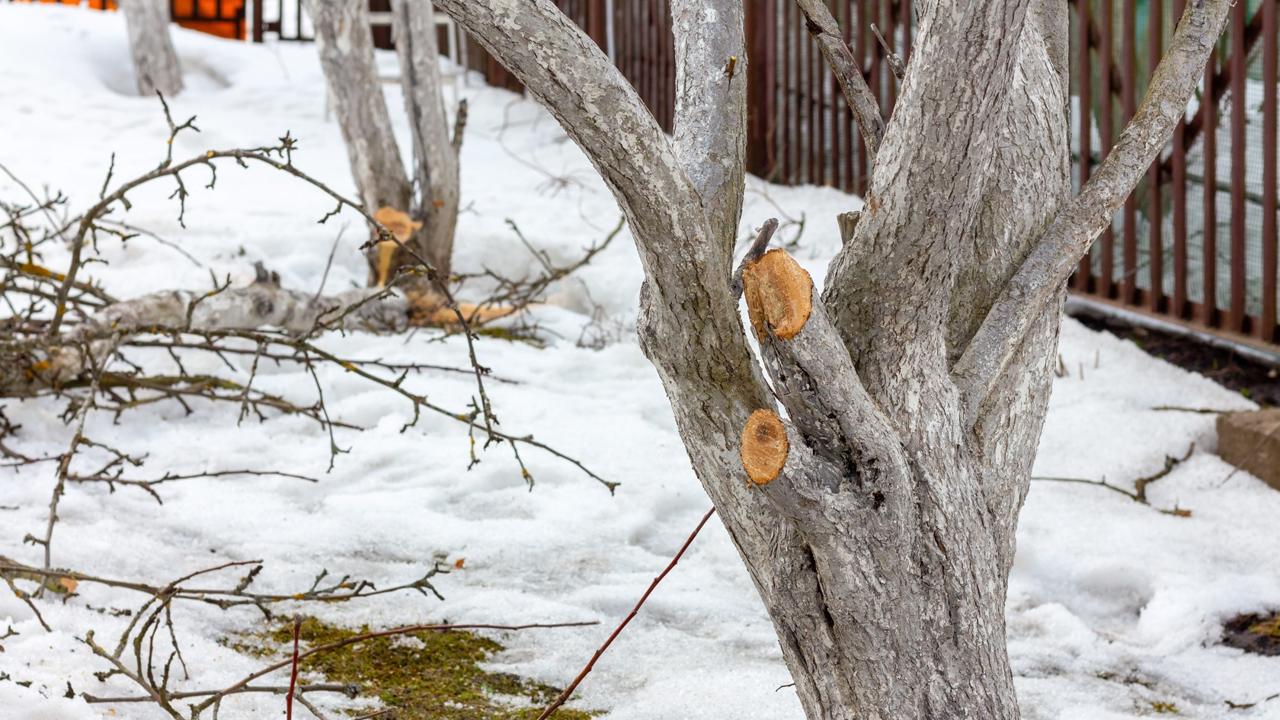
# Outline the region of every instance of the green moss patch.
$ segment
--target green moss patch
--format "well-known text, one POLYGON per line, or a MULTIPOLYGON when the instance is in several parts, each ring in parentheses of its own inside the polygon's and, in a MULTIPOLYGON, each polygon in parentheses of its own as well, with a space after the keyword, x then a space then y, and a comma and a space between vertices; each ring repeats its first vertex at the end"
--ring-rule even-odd
MULTIPOLYGON (((300 665, 301 677, 310 682, 354 684, 361 688, 361 697, 376 699, 383 707, 394 708, 396 720, 534 720, 542 710, 559 693, 559 689, 510 674, 486 671, 479 665, 504 648, 492 640, 470 632, 425 632, 371 639, 305 658, 300 665)), ((239 640, 233 644, 239 651, 259 655, 277 655, 292 644, 291 622, 239 640)), ((311 618, 302 621, 300 636, 303 649, 337 642, 370 632, 369 628, 351 629, 336 627, 311 618)), ((554 716, 559 720, 590 720, 595 713, 561 708, 554 716)))

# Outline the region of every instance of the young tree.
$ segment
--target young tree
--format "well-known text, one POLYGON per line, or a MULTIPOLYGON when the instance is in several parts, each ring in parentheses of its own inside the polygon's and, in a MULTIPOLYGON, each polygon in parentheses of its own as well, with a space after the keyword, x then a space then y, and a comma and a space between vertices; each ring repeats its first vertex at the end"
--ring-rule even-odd
POLYGON ((127 24, 130 49, 136 74, 139 94, 150 97, 159 92, 167 96, 177 95, 183 88, 181 69, 169 31, 170 17, 168 0, 122 0, 121 4, 127 24))
POLYGON ((733 280, 732 253, 742 204, 746 95, 742 1, 673 0, 677 101, 674 137, 667 136, 601 50, 548 0, 436 0, 544 103, 596 166, 626 214, 645 270, 639 324, 640 345, 659 371, 692 464, 744 560, 771 617, 806 714, 813 720, 1019 717, 1005 638, 1004 603, 1019 514, 1047 405, 1066 279, 1180 121, 1230 6, 1229 0, 1191 0, 1141 107, 1102 166, 1075 198, 1069 192, 1067 0, 926 0, 919 3, 913 52, 893 115, 884 120, 823 2, 797 0, 836 73, 876 160, 865 208, 817 293, 809 276, 781 250, 762 252, 774 225, 769 222, 733 280), (750 351, 737 311, 736 287, 744 290, 764 370, 750 351))
MULTIPOLYGON (((452 138, 442 99, 433 9, 430 1, 394 2, 393 20, 405 107, 411 123, 414 159, 412 180, 403 166, 377 73, 367 4, 354 0, 308 0, 307 8, 314 26, 323 70, 348 153, 358 192, 367 209, 384 213, 378 218, 445 278, 449 275, 459 199, 458 157, 466 107, 461 105, 452 138)), ((370 255, 371 283, 384 285, 393 269, 410 262, 393 243, 382 242, 370 255)))

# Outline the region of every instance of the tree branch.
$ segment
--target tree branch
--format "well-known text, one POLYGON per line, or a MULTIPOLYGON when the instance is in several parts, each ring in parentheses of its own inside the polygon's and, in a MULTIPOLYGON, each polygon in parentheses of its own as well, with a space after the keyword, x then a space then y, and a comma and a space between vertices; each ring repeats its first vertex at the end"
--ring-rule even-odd
POLYGON ((1183 118, 1188 100, 1195 91, 1206 62, 1224 26, 1232 3, 1228 0, 1194 0, 1188 4, 1167 53, 1156 70, 1144 100, 1109 155, 1077 197, 1063 207, 993 305, 979 329, 952 370, 953 378, 962 392, 966 424, 972 427, 983 403, 1003 373, 1035 319, 1043 313, 1095 239, 1112 221, 1113 216, 1159 154, 1176 123, 1183 118))
POLYGON ((644 238, 682 238, 707 227, 696 187, 685 174, 670 141, 628 81, 615 68, 600 48, 549 0, 435 0, 439 9, 454 18, 488 51, 514 73, 536 99, 549 109, 572 139, 585 152, 622 204, 644 260, 653 262, 667 248, 655 247, 644 238))
MULTIPOLYGON (((801 464, 807 469, 790 479, 824 483, 835 493, 846 480, 856 483, 851 499, 871 506, 873 490, 897 490, 896 497, 905 501, 909 493, 906 487, 894 484, 908 477, 896 431, 863 386, 846 348, 819 300, 811 278, 784 250, 776 249, 744 262, 741 281, 752 325, 758 339, 763 362, 773 382, 774 394, 786 409, 802 441, 797 449, 812 451, 815 460, 801 464), (836 469, 829 473, 821 465, 836 469)), ((765 240, 777 221, 771 220, 760 233, 765 240)), ((814 488, 794 488, 796 492, 809 495, 814 488)))
MULTIPOLYGON (((729 290, 731 256, 719 240, 729 229, 712 225, 712 216, 727 224, 730 205, 709 213, 699 189, 705 188, 730 204, 731 184, 722 183, 740 170, 729 168, 718 186, 707 177, 691 180, 673 146, 634 89, 593 41, 549 0, 435 0, 438 9, 450 15, 525 85, 529 92, 547 107, 600 173, 624 211, 645 271, 640 328, 642 347, 654 348, 645 338, 662 343, 663 349, 650 355, 662 375, 683 377, 723 394, 726 389, 756 399, 766 395, 739 328, 736 305, 729 290)), ((717 144, 722 163, 735 156, 734 144, 717 144)))
POLYGON ((868 86, 848 45, 844 41, 838 24, 823 0, 795 0, 806 19, 806 28, 817 42, 822 53, 832 71, 855 118, 872 164, 885 130, 883 115, 876 98, 868 86))
POLYGON ((746 94, 747 84, 743 0, 674 0, 671 7, 676 63, 676 100, 674 124, 674 150, 685 172, 701 198, 711 227, 716 236, 716 249, 727 258, 732 254, 744 193, 746 142, 746 94))

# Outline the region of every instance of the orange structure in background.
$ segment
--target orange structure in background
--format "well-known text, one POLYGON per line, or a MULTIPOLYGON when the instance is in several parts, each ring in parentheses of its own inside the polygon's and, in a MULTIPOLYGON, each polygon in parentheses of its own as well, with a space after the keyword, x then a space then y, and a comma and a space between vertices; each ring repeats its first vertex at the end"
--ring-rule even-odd
MULTIPOLYGON (((171 17, 181 26, 222 37, 233 39, 245 39, 245 0, 170 0, 171 17)), ((119 7, 115 0, 17 0, 21 2, 33 2, 82 6, 98 10, 115 10, 119 7)))
POLYGON ((182 26, 226 38, 245 39, 245 0, 171 0, 171 15, 178 24, 182 26))

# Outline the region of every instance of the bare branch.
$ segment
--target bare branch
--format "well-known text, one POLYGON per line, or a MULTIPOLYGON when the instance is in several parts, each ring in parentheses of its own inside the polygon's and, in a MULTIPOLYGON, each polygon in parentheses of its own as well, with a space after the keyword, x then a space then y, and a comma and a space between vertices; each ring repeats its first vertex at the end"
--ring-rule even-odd
POLYGON ((437 7, 455 19, 523 82, 532 95, 545 105, 590 159, 622 204, 646 267, 657 263, 670 248, 655 246, 653 238, 664 238, 672 242, 693 236, 694 251, 701 255, 708 251, 707 222, 696 185, 688 177, 670 141, 629 82, 619 72, 595 42, 548 0, 510 1, 436 0, 437 7))
POLYGON ((857 61, 843 38, 838 24, 823 0, 795 0, 805 17, 807 29, 817 42, 822 53, 832 71, 857 122, 872 165, 885 129, 884 119, 877 100, 864 79, 857 61))
POLYGON ((951 371, 963 395, 966 425, 973 426, 982 405, 1022 343, 1022 339, 1037 317, 1044 313, 1099 233, 1111 224, 1113 216, 1156 158, 1177 122, 1181 121, 1207 60, 1225 24, 1231 0, 1195 0, 1187 5, 1166 55, 1157 68, 1143 102, 1108 156, 1079 194, 1060 210, 1042 237, 992 306, 981 326, 951 371))
POLYGON ((906 68, 905 64, 901 58, 891 47, 875 23, 871 23, 870 28, 884 52, 885 56, 890 68, 897 80, 901 81, 905 78, 906 72, 906 68))

